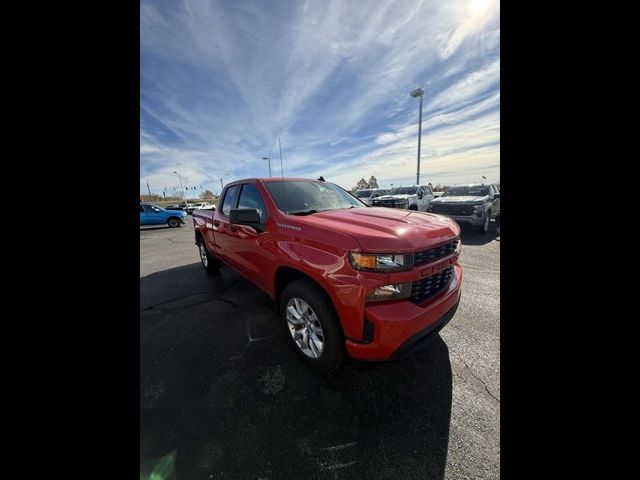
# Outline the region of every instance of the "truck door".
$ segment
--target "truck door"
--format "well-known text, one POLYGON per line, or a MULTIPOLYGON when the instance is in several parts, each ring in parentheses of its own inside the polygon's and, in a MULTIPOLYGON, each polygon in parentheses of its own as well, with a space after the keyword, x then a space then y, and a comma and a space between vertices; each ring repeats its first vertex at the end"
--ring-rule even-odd
POLYGON ((166 216, 161 210, 156 207, 152 205, 142 205, 141 208, 140 219, 141 225, 148 225, 161 224, 166 223, 166 216))
POLYGON ((500 212, 500 194, 498 190, 495 185, 491 185, 491 195, 493 200, 492 213, 492 217, 495 217, 494 218, 498 216, 500 212))
POLYGON ((427 211, 430 203, 433 199, 434 197, 432 188, 429 186, 425 186, 425 193, 423 199, 425 203, 424 207, 424 211, 427 211))
MULTIPOLYGON (((270 265, 273 265, 273 255, 259 243, 266 233, 258 233, 252 226, 238 225, 231 225, 229 237, 229 247, 227 252, 238 271, 263 288, 268 288, 267 279, 271 270, 270 265)), ((242 185, 239 195, 239 198, 236 209, 258 209, 262 223, 266 223, 267 213, 262 196, 254 184, 247 183, 242 185)))
POLYGON ((213 241, 215 253, 224 261, 230 264, 231 266, 236 267, 231 257, 230 252, 232 247, 231 234, 231 226, 229 222, 229 214, 231 209, 236 207, 238 197, 239 185, 233 185, 226 188, 222 199, 221 208, 216 209, 213 219, 213 224, 214 236, 213 241))
POLYGON ((420 211, 426 211, 425 189, 425 188, 421 186, 417 188, 417 196, 416 194, 417 200, 417 210, 420 211))

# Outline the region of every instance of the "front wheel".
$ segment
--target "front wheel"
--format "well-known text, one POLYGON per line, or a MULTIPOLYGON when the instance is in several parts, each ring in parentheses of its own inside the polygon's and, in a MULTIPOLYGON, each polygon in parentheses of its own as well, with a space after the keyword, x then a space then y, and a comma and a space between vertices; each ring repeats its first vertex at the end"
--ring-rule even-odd
POLYGON ((487 211, 485 215, 485 218, 482 224, 479 228, 479 232, 483 234, 487 233, 489 229, 489 225, 491 217, 491 212, 487 211))
POLYGON ((309 279, 300 279, 289 284, 284 290, 280 299, 280 312, 292 343, 298 355, 302 361, 315 370, 326 373, 338 370, 343 364, 346 358, 345 339, 337 316, 329 298, 323 290, 309 279))
POLYGON ((179 219, 175 218, 170 218, 168 221, 168 223, 169 227, 173 228, 180 227, 181 225, 181 223, 179 219))

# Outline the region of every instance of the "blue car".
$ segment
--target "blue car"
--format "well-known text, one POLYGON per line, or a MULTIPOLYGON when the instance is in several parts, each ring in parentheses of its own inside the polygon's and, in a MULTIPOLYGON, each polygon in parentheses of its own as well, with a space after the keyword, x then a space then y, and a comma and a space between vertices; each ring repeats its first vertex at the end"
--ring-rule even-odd
POLYGON ((166 224, 171 228, 179 227, 186 222, 187 214, 185 211, 166 210, 153 204, 140 202, 140 225, 159 225, 166 224))

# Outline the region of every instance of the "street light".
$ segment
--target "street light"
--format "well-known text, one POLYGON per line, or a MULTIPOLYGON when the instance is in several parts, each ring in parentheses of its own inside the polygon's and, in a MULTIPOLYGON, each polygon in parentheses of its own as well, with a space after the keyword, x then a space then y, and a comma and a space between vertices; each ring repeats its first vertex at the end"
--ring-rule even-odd
POLYGON ((422 110, 424 91, 422 88, 417 88, 410 93, 411 96, 415 98, 420 96, 419 128, 418 146, 417 161, 417 176, 416 185, 419 185, 420 173, 420 161, 421 139, 422 112, 422 110))
POLYGON ((264 160, 268 160, 269 170, 269 176, 271 179, 272 175, 271 172, 270 157, 266 156, 263 156, 262 159, 264 160))
POLYGON ((180 173, 176 171, 172 172, 177 175, 178 175, 182 191, 183 196, 183 200, 185 204, 187 203, 186 200, 185 194, 184 187, 182 182, 180 173))

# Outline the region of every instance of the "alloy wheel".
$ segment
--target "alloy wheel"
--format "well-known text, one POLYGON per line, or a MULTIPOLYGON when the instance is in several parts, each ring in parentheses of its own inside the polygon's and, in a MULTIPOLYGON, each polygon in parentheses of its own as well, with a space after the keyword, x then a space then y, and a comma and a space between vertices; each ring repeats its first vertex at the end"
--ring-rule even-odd
POLYGON ((319 358, 322 354, 324 346, 324 336, 321 324, 317 316, 309 304, 299 297, 293 297, 288 301, 286 309, 286 316, 289 330, 295 343, 302 352, 309 357, 315 359, 319 358))

